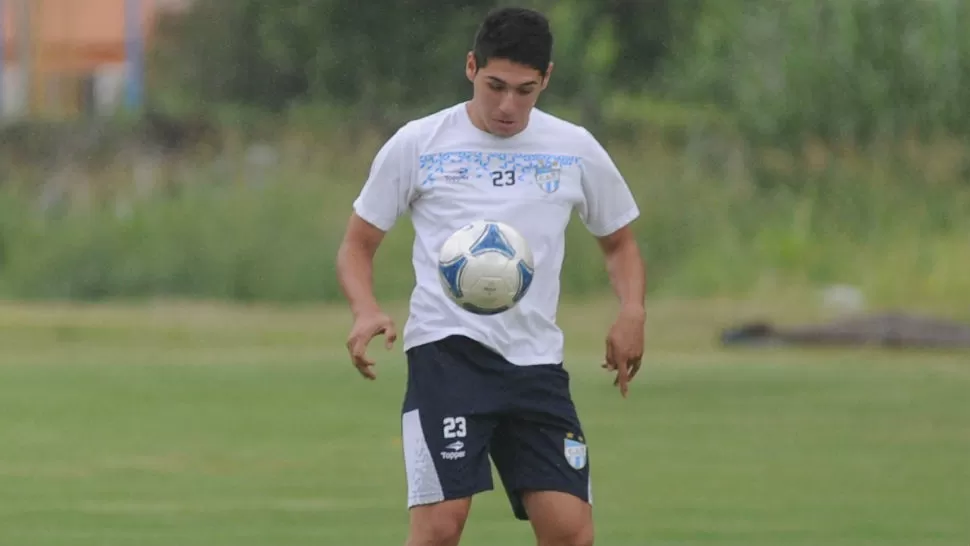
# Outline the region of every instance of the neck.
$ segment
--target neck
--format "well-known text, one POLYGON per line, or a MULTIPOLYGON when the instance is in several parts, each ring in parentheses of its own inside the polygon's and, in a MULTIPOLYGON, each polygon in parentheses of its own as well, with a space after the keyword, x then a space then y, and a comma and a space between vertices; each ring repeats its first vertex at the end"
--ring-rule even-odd
POLYGON ((473 100, 467 102, 465 106, 469 119, 475 127, 484 132, 491 134, 483 120, 480 116, 473 100))

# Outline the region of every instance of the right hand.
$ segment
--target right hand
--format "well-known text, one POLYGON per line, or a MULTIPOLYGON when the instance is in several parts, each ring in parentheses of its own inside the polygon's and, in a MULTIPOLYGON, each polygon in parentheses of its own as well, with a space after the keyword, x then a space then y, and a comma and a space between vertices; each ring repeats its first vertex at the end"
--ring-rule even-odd
POLYGON ((350 354, 352 363, 363 377, 372 380, 376 380, 376 375, 371 368, 375 366, 375 362, 367 357, 366 352, 368 343, 375 337, 381 334, 385 335, 385 348, 390 350, 397 338, 397 333, 392 319, 380 310, 375 310, 357 315, 346 346, 350 354))

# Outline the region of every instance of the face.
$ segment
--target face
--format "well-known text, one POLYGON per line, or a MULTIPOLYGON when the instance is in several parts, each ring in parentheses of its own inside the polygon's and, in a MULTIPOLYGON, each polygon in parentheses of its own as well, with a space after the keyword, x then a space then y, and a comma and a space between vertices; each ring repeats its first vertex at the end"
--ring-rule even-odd
POLYGON ((530 113, 540 94, 546 88, 552 68, 551 62, 545 77, 536 69, 504 59, 490 59, 484 67, 478 67, 473 54, 469 52, 466 65, 466 75, 473 84, 473 97, 471 101, 471 114, 477 126, 494 135, 505 137, 512 136, 522 131, 527 125, 530 113))

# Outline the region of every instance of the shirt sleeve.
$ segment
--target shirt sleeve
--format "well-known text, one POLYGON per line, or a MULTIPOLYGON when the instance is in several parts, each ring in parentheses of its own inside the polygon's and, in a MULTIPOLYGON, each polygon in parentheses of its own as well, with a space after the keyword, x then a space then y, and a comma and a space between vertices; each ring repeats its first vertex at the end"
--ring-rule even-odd
POLYGON ((412 194, 413 146, 410 136, 410 126, 405 126, 397 131, 380 149, 373 160, 367 179, 353 205, 354 212, 367 222, 386 232, 390 230, 396 222, 409 208, 412 194))
POLYGON ((579 208, 579 216, 588 229, 594 236, 601 237, 609 235, 630 223, 639 216, 640 212, 637 204, 628 185, 612 159, 599 142, 589 132, 584 130, 587 136, 586 152, 582 161, 582 184, 584 199, 579 208))

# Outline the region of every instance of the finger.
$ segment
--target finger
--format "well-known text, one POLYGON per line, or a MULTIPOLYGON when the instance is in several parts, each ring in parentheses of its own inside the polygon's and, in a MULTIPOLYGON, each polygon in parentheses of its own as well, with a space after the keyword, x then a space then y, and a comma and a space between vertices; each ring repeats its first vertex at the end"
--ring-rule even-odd
POLYGON ((642 357, 638 357, 630 360, 629 369, 629 378, 631 382, 640 370, 642 365, 642 357))
POLYGON ((355 362, 359 360, 366 360, 366 352, 367 346, 370 340, 376 334, 372 333, 366 336, 362 335, 355 336, 351 344, 351 348, 350 352, 355 362))
POLYGON ((362 349, 361 352, 356 352, 352 354, 352 360, 353 364, 360 374, 366 378, 371 379, 376 379, 376 376, 372 369, 376 364, 373 360, 369 359, 363 351, 362 349))
POLYGON ((372 359, 368 358, 366 354, 356 354, 352 355, 352 364, 359 369, 363 368, 367 368, 375 366, 377 364, 372 359))
POLYGON ((620 381, 621 375, 620 370, 623 368, 620 366, 614 366, 613 368, 616 372, 613 383, 613 386, 618 386, 620 385, 620 381))
POLYGON ((613 346, 609 339, 607 339, 606 346, 606 361, 604 365, 606 369, 611 371, 616 370, 616 362, 614 356, 613 346))
POLYGON ((366 342, 358 342, 351 351, 351 355, 355 365, 365 365, 372 366, 375 364, 372 360, 368 358, 366 351, 366 342))
POLYGON ((376 362, 371 359, 364 353, 352 355, 352 361, 355 367, 371 367, 376 365, 376 362))
POLYGON ((386 349, 390 350, 397 339, 397 332, 393 322, 389 322, 387 326, 384 329, 385 339, 385 343, 386 349))
POLYGON ((354 343, 351 352, 352 363, 358 370, 361 374, 368 378, 372 379, 377 378, 370 368, 377 364, 366 356, 366 351, 367 341, 363 338, 357 338, 354 343))
POLYGON ((346 344, 347 349, 351 356, 359 355, 364 353, 369 342, 376 334, 375 332, 360 332, 355 329, 351 334, 346 344))
POLYGON ((376 375, 371 368, 372 364, 368 364, 364 363, 362 364, 356 365, 358 372, 365 378, 371 380, 376 380, 376 375))
POLYGON ((618 362, 618 369, 616 382, 619 386, 621 394, 625 399, 628 393, 629 375, 629 371, 628 364, 626 359, 623 359, 618 362))

